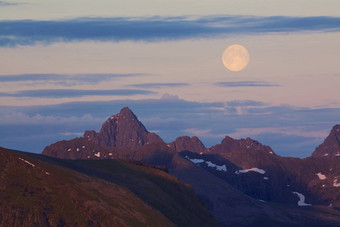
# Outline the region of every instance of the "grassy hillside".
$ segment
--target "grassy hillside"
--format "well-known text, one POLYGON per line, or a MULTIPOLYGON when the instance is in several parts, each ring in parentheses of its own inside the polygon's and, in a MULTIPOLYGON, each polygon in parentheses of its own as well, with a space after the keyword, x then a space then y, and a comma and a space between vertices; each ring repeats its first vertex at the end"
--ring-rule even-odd
POLYGON ((0 226, 116 226, 173 226, 173 223, 165 217, 160 212, 146 204, 125 188, 109 182, 87 176, 68 169, 59 167, 1 148, 0 149, 0 226))

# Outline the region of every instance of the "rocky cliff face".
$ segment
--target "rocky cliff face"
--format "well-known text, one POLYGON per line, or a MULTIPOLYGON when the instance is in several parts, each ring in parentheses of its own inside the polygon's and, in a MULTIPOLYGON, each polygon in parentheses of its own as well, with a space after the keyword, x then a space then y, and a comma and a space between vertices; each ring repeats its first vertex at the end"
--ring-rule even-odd
POLYGON ((209 153, 218 153, 220 154, 233 152, 242 150, 245 151, 251 151, 255 152, 256 151, 260 151, 267 154, 275 155, 274 151, 268 146, 264 145, 263 145, 257 141, 250 138, 236 140, 228 136, 227 136, 222 140, 221 144, 218 144, 214 146, 209 149, 209 153))
POLYGON ((100 145, 128 149, 136 149, 146 144, 157 143, 164 142, 159 136, 154 133, 148 132, 144 126, 137 118, 129 108, 125 107, 119 113, 112 116, 107 119, 103 124, 101 129, 98 133, 93 130, 85 131, 84 138, 95 142, 100 145))
POLYGON ((179 137, 174 141, 170 143, 169 142, 169 147, 177 152, 185 151, 189 151, 197 153, 205 152, 207 150, 203 143, 199 140, 199 138, 195 136, 190 138, 191 137, 185 136, 181 136, 183 137, 179 137))
POLYGON ((336 157, 340 158, 340 125, 335 125, 332 129, 330 133, 326 138, 323 143, 316 148, 312 155, 314 157, 326 157, 330 158, 331 157, 336 157))

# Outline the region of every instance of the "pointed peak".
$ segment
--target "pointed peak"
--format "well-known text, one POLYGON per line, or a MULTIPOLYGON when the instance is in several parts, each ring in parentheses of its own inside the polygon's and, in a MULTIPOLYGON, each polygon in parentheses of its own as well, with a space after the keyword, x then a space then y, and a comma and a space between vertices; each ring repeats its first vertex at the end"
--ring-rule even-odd
POLYGON ((317 147, 316 148, 312 154, 312 156, 317 157, 340 157, 340 125, 334 125, 328 136, 325 138, 324 142, 317 147))
POLYGON ((132 113, 133 114, 132 110, 128 107, 124 107, 120 110, 120 114, 132 113))
POLYGON ((236 140, 231 137, 227 135, 226 135, 222 141, 220 142, 222 143, 226 143, 231 142, 236 140))
POLYGON ((131 109, 127 107, 125 107, 121 109, 120 113, 119 113, 114 116, 119 117, 126 118, 124 117, 131 118, 137 119, 137 116, 133 113, 131 109))

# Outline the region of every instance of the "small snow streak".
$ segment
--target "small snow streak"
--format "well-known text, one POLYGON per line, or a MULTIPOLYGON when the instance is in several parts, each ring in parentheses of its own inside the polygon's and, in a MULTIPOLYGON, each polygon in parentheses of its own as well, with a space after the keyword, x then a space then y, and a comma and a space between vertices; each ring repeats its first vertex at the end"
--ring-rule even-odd
POLYGON ((340 183, 337 182, 337 180, 336 178, 333 182, 333 186, 336 187, 340 187, 340 183))
POLYGON ((224 164, 220 166, 215 164, 210 161, 206 161, 203 159, 191 159, 187 156, 184 157, 190 161, 195 164, 206 163, 208 167, 214 168, 219 171, 225 171, 226 173, 227 169, 227 168, 225 164, 224 164))
POLYGON ((319 178, 321 180, 325 180, 327 177, 323 174, 320 172, 316 174, 319 178))
POLYGON ((205 160, 203 159, 191 159, 187 156, 184 157, 195 164, 197 164, 205 162, 205 160))
POLYGON ((244 173, 250 172, 251 171, 256 172, 262 174, 264 174, 266 171, 262 169, 260 169, 256 167, 252 168, 243 170, 236 171, 235 174, 244 173))
POLYGON ((99 158, 100 156, 100 152, 96 153, 94 155, 99 158))
POLYGON ((225 165, 221 165, 221 166, 215 164, 209 161, 205 161, 205 162, 208 166, 209 167, 216 168, 216 170, 221 171, 225 171, 226 173, 227 169, 225 165))
POLYGON ((24 159, 20 158, 17 158, 20 160, 32 166, 33 167, 35 167, 35 165, 28 161, 24 159))
POLYGON ((292 192, 292 193, 297 195, 299 197, 298 206, 311 206, 311 204, 306 204, 305 201, 305 196, 303 194, 296 192, 292 192))

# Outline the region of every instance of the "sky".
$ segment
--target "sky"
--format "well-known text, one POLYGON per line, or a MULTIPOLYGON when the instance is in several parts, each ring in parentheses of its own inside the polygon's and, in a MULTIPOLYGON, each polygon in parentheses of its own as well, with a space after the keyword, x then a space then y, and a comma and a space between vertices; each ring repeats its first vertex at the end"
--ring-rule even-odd
POLYGON ((198 2, 189 0, 137 1, 40 0, 0 1, 0 146, 39 153, 48 145, 55 142, 81 136, 85 129, 99 130, 104 120, 128 105, 150 132, 156 132, 168 143, 183 135, 198 136, 207 147, 217 144, 227 135, 237 139, 250 137, 270 146, 278 154, 283 156, 306 157, 321 143, 335 124, 340 124, 340 92, 338 86, 340 82, 340 0, 242 0, 203 0, 198 2), (238 44, 246 47, 250 55, 249 65, 241 72, 232 72, 225 68, 222 62, 222 55, 227 46, 238 44))

